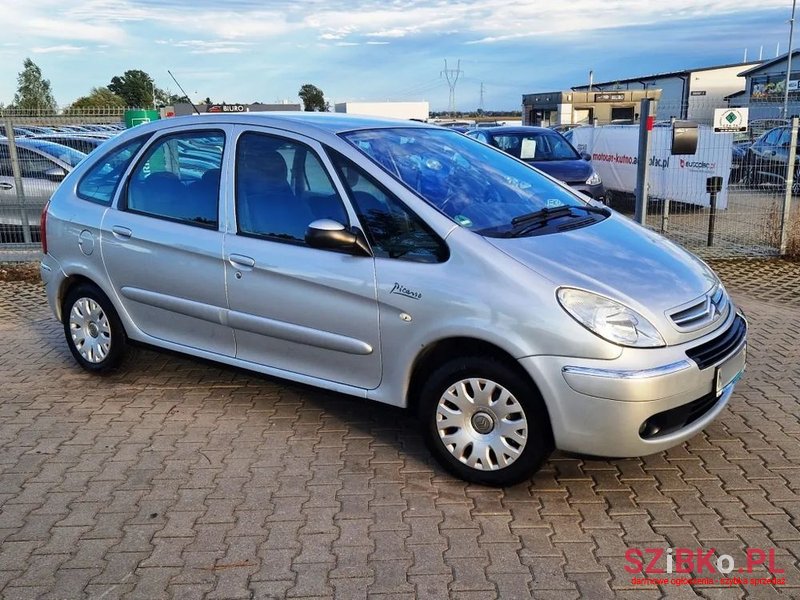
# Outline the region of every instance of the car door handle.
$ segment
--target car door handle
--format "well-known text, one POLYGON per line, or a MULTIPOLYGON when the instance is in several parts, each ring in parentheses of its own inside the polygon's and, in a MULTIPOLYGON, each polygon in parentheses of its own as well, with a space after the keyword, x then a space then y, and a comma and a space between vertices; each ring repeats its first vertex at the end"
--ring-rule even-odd
POLYGON ((112 232, 115 237, 126 239, 130 238, 132 235, 132 231, 128 228, 120 226, 112 226, 112 232))
POLYGON ((234 254, 230 254, 229 257, 229 261, 231 265, 237 268, 244 269, 252 269, 255 264, 255 260, 252 258, 244 255, 234 254))
POLYGON ((0 189, 5 190, 9 190, 14 188, 13 184, 5 182, 1 182, 3 183, 0 183, 0 189))

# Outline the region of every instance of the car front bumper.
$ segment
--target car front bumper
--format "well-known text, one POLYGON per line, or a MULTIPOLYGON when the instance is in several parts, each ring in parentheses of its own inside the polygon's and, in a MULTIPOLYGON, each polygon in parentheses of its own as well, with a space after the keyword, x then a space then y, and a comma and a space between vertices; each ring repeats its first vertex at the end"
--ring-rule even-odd
POLYGON ((592 455, 614 457, 641 456, 658 452, 679 444, 702 430, 724 409, 744 368, 746 359, 746 334, 712 363, 701 368, 685 352, 724 334, 742 315, 731 319, 715 332, 699 340, 675 346, 655 349, 624 349, 619 358, 610 361, 554 356, 537 356, 524 358, 519 361, 537 384, 548 408, 556 447, 562 450, 592 455))

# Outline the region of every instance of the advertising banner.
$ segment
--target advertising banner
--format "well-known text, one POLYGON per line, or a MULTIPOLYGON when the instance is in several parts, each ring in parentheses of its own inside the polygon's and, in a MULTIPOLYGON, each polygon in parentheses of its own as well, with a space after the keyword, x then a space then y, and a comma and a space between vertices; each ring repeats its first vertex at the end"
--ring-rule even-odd
MULTIPOLYGON (((724 209, 727 205, 727 187, 731 168, 733 133, 714 133, 711 127, 700 125, 697 153, 693 155, 670 155, 672 132, 670 126, 656 127, 651 132, 650 150, 649 197, 708 207, 710 203, 706 187, 707 178, 720 175, 723 179, 723 187, 717 198, 717 208, 724 209)), ((592 164, 608 190, 635 193, 638 160, 637 156, 639 125, 609 125, 595 127, 577 127, 570 132, 572 144, 581 152, 589 152, 592 156, 592 164)))

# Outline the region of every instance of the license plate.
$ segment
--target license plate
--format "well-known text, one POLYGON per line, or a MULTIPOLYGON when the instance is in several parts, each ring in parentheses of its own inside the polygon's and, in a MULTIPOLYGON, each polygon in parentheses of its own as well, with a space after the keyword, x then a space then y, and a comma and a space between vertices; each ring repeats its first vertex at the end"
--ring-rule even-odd
POLYGON ((742 376, 744 372, 746 361, 746 342, 739 351, 722 364, 716 368, 715 377, 715 387, 716 395, 719 396, 724 388, 730 384, 739 380, 742 376))

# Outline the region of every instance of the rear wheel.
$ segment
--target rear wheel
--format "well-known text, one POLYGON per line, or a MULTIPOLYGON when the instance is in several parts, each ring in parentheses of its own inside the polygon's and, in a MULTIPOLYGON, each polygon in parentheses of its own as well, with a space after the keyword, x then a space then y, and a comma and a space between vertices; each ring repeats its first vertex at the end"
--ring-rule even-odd
POLYGON ((124 353, 126 338, 122 324, 112 304, 105 294, 93 284, 83 283, 76 286, 69 291, 62 306, 62 314, 65 336, 71 352, 78 363, 85 369, 92 372, 102 372, 118 367, 124 353))
POLYGON ((426 441, 435 457, 448 471, 465 480, 486 485, 509 485, 526 479, 536 472, 551 450, 551 435, 549 422, 544 404, 538 392, 525 378, 501 362, 491 358, 468 357, 449 361, 432 374, 423 388, 420 400, 420 414, 426 441))

